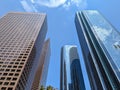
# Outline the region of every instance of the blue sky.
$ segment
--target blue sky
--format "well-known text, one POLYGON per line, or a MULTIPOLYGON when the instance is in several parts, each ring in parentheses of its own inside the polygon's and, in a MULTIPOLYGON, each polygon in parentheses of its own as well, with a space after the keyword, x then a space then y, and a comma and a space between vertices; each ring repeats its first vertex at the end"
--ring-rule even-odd
POLYGON ((48 77, 47 81, 47 85, 51 85, 57 88, 59 88, 59 84, 60 80, 59 81, 60 73, 60 50, 63 45, 70 44, 74 44, 78 46, 79 54, 81 62, 83 72, 85 80, 86 85, 89 90, 89 87, 86 75, 84 64, 82 57, 81 51, 78 39, 74 22, 75 12, 81 10, 90 10, 92 9, 100 11, 105 18, 118 30, 120 30, 120 0, 0 0, 0 17, 4 15, 8 12, 14 11, 25 12, 42 12, 47 13, 48 27, 47 39, 49 37, 51 41, 51 55, 49 67, 48 77))

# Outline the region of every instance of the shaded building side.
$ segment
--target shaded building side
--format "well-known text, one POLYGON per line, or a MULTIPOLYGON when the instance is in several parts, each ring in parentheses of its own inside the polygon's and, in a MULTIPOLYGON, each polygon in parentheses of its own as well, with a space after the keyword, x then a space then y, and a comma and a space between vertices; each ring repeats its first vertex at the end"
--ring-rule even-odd
POLYGON ((43 46, 41 55, 40 59, 38 63, 39 63, 39 65, 36 72, 34 79, 34 81, 32 85, 32 90, 37 90, 41 89, 39 88, 41 85, 45 86, 46 85, 47 75, 49 65, 50 53, 50 39, 49 39, 45 41, 43 46))

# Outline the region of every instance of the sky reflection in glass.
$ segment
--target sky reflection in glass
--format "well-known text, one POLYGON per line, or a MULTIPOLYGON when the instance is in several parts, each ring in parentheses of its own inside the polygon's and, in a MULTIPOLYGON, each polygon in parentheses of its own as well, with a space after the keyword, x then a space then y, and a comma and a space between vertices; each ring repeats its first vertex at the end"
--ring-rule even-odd
POLYGON ((107 53, 104 49, 104 51, 106 55, 108 54, 112 57, 108 59, 110 60, 109 61, 112 66, 114 69, 114 70, 117 74, 119 78, 120 81, 120 55, 119 57, 120 53, 120 42, 119 44, 120 40, 120 36, 119 32, 116 31, 115 28, 112 27, 110 23, 109 23, 96 11, 91 12, 87 11, 85 11, 85 14, 90 22, 91 22, 91 26, 94 34, 95 34, 97 39, 101 42, 100 43, 101 47, 103 43, 104 46, 107 51, 107 53), (115 63, 116 67, 114 67, 113 63, 114 65, 115 63), (112 59, 112 63, 111 61, 112 59))

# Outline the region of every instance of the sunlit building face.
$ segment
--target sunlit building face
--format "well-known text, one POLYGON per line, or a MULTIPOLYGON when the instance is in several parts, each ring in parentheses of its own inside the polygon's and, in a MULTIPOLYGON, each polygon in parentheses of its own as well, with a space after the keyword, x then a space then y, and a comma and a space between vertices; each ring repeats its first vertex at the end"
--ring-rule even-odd
MULTIPOLYGON (((46 17, 46 15, 45 14, 33 13, 19 13, 12 12, 14 13, 9 13, 0 19, 0 90, 31 90, 32 86, 32 82, 34 81, 34 77, 39 66, 39 62, 43 61, 45 60, 40 60, 40 57, 43 45, 47 30, 46 17)), ((41 73, 42 75, 42 72, 41 73)))

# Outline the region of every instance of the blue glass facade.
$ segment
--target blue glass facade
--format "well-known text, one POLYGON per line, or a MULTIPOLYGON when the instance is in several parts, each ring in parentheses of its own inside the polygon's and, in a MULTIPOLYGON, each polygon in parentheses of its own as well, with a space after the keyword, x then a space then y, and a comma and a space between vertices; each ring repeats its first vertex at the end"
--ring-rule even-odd
POLYGON ((77 12, 75 19, 76 27, 78 34, 79 39, 83 54, 89 78, 90 84, 91 84, 91 88, 95 90, 102 89, 120 89, 120 57, 119 59, 120 51, 120 46, 119 42, 120 38, 120 35, 110 23, 106 21, 102 15, 97 11, 93 10, 87 10, 89 11, 85 11, 77 12))
POLYGON ((84 80, 83 77, 81 69, 79 57, 78 56, 77 47, 72 45, 64 45, 66 46, 62 47, 61 52, 61 70, 60 74, 61 72, 60 79, 60 90, 85 90, 84 80))

